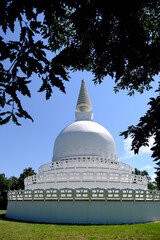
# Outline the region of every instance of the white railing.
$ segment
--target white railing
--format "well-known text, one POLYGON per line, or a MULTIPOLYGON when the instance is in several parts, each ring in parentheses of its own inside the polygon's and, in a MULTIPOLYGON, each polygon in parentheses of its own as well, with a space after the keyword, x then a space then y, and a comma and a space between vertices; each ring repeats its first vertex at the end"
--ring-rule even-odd
POLYGON ((121 201, 160 201, 160 191, 143 190, 139 189, 134 190, 130 189, 119 189, 111 188, 113 189, 95 188, 91 189, 85 188, 80 188, 74 189, 64 188, 62 189, 47 189, 45 190, 41 189, 29 190, 9 191, 8 194, 8 200, 11 201, 34 201, 41 200, 45 201, 54 200, 56 201, 69 200, 73 201, 78 200, 87 200, 91 201, 95 200, 110 201, 114 200, 121 201))
POLYGON ((32 176, 26 178, 24 182, 26 186, 38 183, 43 183, 52 182, 56 184, 57 183, 64 182, 68 183, 69 182, 109 182, 126 183, 137 184, 147 186, 148 182, 147 178, 144 176, 137 175, 124 173, 108 172, 91 172, 87 171, 89 172, 52 172, 49 174, 39 174, 32 176))
POLYGON ((110 160, 102 157, 92 156, 79 156, 81 157, 74 156, 76 157, 63 158, 58 161, 54 162, 51 162, 47 164, 45 164, 39 167, 39 173, 42 173, 48 171, 55 170, 59 170, 72 169, 70 170, 83 168, 90 169, 114 169, 122 171, 125 171, 129 173, 132 173, 132 169, 130 165, 116 161, 110 160))

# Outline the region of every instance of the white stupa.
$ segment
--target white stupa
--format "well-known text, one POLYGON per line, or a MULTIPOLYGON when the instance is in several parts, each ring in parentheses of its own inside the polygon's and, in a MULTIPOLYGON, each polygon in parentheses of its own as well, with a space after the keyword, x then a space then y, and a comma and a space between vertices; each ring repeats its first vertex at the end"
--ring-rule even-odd
POLYGON ((57 137, 54 144, 53 155, 52 162, 44 165, 39 168, 39 174, 35 176, 26 178, 25 181, 25 189, 35 189, 40 188, 44 189, 51 188, 77 188, 81 187, 86 188, 94 188, 98 187, 109 188, 118 188, 147 189, 148 182, 146 177, 132 175, 132 168, 126 164, 118 162, 115 143, 110 133, 101 125, 93 121, 93 113, 91 112, 92 106, 89 98, 84 79, 82 82, 76 108, 77 109, 75 122, 66 127, 57 137))
POLYGON ((64 129, 58 136, 55 141, 54 145, 52 162, 41 166, 37 175, 25 179, 25 191, 13 191, 8 193, 8 200, 7 217, 15 219, 40 222, 90 224, 128 223, 154 221, 160 220, 160 192, 147 190, 148 181, 146 177, 133 174, 131 166, 118 161, 114 140, 110 133, 101 125, 93 121, 92 105, 89 98, 84 80, 82 82, 76 108, 75 121, 64 129))

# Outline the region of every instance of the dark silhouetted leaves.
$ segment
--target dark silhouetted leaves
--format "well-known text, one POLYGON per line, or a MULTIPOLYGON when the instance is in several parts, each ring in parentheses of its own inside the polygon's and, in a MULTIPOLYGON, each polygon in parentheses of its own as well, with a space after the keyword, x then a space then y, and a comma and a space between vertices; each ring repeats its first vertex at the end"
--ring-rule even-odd
MULTIPOLYGON (((40 86, 39 92, 45 92, 47 100, 53 95, 53 87, 57 87, 65 93, 64 82, 69 80, 69 76, 68 71, 84 70, 91 71, 94 76, 93 80, 95 84, 103 82, 101 81, 108 75, 115 79, 115 92, 126 89, 128 90, 128 95, 132 96, 136 90, 141 94, 146 90, 150 90, 152 81, 154 81, 154 76, 159 74, 160 70, 160 1, 156 0, 147 1, 145 0, 136 0, 124 1, 113 0, 71 1, 66 0, 55 1, 51 0, 38 2, 40 1, 17 0, 13 1, 1 0, 0 15, 0 25, 3 34, 0 39, 0 113, 7 112, 5 115, 1 115, 0 124, 4 124, 11 120, 19 126, 19 118, 26 118, 33 120, 22 105, 19 96, 22 95, 30 97, 29 81, 35 72, 42 82, 40 86), (13 40, 11 36, 8 41, 9 31, 13 32, 18 38, 13 40), (18 30, 19 34, 15 31, 18 30)), ((153 134, 155 138, 155 143, 152 149, 154 160, 159 161, 159 151, 157 147, 159 143, 159 123, 157 117, 159 114, 159 98, 151 99, 149 104, 151 108, 141 119, 137 126, 131 126, 122 134, 125 136, 131 135, 134 139, 132 145, 136 153, 138 153, 139 148, 148 144, 148 138, 153 134)))
POLYGON ((1 209, 6 209, 7 205, 7 194, 8 190, 15 190, 24 189, 24 179, 29 176, 32 176, 36 174, 34 170, 30 167, 26 168, 25 168, 18 178, 14 176, 12 176, 8 178, 2 172, 0 175, 0 205, 1 209))
POLYGON ((156 92, 158 92, 158 96, 155 98, 150 98, 150 102, 147 104, 150 105, 150 108, 143 117, 140 118, 139 123, 135 126, 129 126, 127 131, 122 132, 121 135, 122 135, 126 138, 130 135, 132 139, 132 150, 134 150, 135 154, 138 154, 140 147, 144 146, 148 146, 149 142, 149 138, 153 136, 154 138, 154 143, 152 148, 151 149, 153 152, 152 156, 158 167, 156 172, 157 174, 157 181, 159 185, 159 189, 160 187, 160 116, 159 118, 160 112, 160 85, 159 88, 156 92))

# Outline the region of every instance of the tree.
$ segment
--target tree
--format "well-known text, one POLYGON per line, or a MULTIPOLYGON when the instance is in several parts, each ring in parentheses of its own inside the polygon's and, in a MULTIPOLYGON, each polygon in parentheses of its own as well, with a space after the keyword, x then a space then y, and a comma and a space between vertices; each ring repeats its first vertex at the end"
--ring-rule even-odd
MULTIPOLYGON (((32 74, 36 73, 43 82, 38 92, 46 91, 46 99, 50 98, 52 94, 52 90, 54 86, 58 87, 61 91, 65 92, 63 81, 69 80, 69 70, 86 70, 91 71, 94 75, 94 83, 101 83, 104 77, 108 75, 115 79, 115 93, 120 90, 127 89, 130 96, 136 91, 143 94, 143 91, 151 89, 151 84, 154 80, 154 76, 160 72, 160 63, 159 59, 160 53, 160 2, 157 0, 131 0, 127 2, 124 0, 112 0, 107 1, 99 0, 81 0, 73 1, 64 0, 56 1, 50 0, 39 3, 40 1, 2 0, 0 12, 0 25, 4 33, 0 38, 0 47, 1 51, 0 60, 0 105, 1 109, 0 116, 0 124, 5 124, 11 120, 19 126, 19 118, 27 118, 33 120, 23 107, 20 100, 20 94, 31 98, 29 87, 32 78, 32 74), (5 36, 9 30, 15 33, 15 28, 19 28, 19 35, 17 35, 17 40, 12 40, 6 41, 5 36), (48 51, 52 55, 51 60, 48 60, 48 51)), ((160 135, 159 131, 160 121, 158 114, 160 110, 160 101, 159 96, 149 101, 150 109, 141 119, 137 127, 131 126, 121 134, 126 137, 132 135, 132 147, 137 154, 141 145, 148 145, 148 139, 152 134, 155 139, 152 156, 157 164, 157 179, 160 184, 160 135)))
POLYGON ((25 169, 24 168, 23 173, 21 173, 19 178, 18 178, 14 176, 7 178, 4 173, 0 174, 0 209, 6 209, 7 205, 7 192, 10 190, 15 190, 24 189, 24 179, 29 176, 35 175, 36 174, 34 170, 30 167, 29 167, 25 169))
MULTIPOLYGON (((144 116, 140 118, 140 120, 137 126, 129 126, 127 131, 122 132, 121 135, 123 135, 126 139, 130 134, 132 138, 132 146, 131 150, 135 150, 134 151, 137 155, 141 146, 148 146, 149 144, 149 137, 154 136, 155 141, 154 142, 153 146, 151 149, 153 152, 152 156, 157 165, 156 170, 157 168, 156 172, 157 176, 156 179, 158 186, 159 190, 160 188, 160 119, 159 115, 160 111, 160 95, 155 98, 151 98, 149 103, 150 107, 150 108, 144 116)), ((158 91, 156 92, 160 92, 160 85, 158 91)))
POLYGON ((157 181, 151 181, 151 177, 150 177, 148 172, 145 170, 141 171, 136 168, 135 169, 135 170, 131 172, 134 174, 144 176, 148 179, 148 189, 153 190, 157 190, 158 188, 159 190, 158 185, 157 181))
POLYGON ((8 181, 8 186, 9 190, 18 190, 19 188, 19 179, 17 177, 13 176, 9 178, 8 181))
POLYGON ((18 185, 19 189, 23 190, 24 188, 24 179, 29 176, 32 176, 36 174, 34 170, 30 167, 29 168, 25 168, 23 171, 23 173, 21 173, 18 181, 18 185))
POLYGON ((0 209, 6 209, 7 205, 7 193, 9 189, 8 185, 8 181, 5 175, 6 174, 0 174, 0 209))

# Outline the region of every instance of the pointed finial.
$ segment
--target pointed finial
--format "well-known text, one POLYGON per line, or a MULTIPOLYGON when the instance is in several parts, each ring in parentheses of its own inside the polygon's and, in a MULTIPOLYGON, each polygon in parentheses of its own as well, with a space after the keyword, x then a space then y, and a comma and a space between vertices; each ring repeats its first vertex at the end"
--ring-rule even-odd
POLYGON ((86 120, 91 121, 93 120, 93 112, 91 112, 92 107, 89 97, 85 83, 84 78, 82 81, 80 90, 78 99, 76 107, 77 111, 75 114, 76 116, 76 121, 86 120))
POLYGON ((84 79, 82 81, 80 90, 78 99, 76 109, 81 112, 87 112, 91 111, 92 107, 89 97, 86 86, 84 79))

